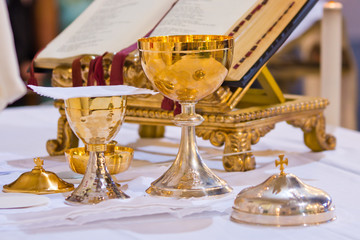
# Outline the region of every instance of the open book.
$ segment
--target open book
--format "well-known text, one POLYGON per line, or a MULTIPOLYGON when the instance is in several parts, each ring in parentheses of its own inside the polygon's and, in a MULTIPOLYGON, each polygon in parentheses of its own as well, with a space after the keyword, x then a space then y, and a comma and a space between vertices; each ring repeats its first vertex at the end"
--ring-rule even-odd
POLYGON ((133 44, 152 30, 151 36, 169 35, 202 34, 231 35, 235 37, 235 45, 233 63, 226 80, 233 81, 233 85, 243 87, 277 50, 316 2, 318 0, 177 0, 96 0, 69 26, 44 48, 35 60, 35 68, 55 68, 58 64, 70 63, 77 57, 88 54, 101 55, 106 52, 117 52, 133 44))

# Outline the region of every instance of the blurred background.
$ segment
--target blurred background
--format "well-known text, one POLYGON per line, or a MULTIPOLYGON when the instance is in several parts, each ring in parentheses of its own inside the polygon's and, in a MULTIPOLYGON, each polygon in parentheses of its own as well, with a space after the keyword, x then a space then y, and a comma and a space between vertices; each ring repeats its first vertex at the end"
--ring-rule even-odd
MULTIPOLYGON (((29 78, 29 66, 36 53, 46 46, 46 45, 72 22, 93 0, 6 0, 13 32, 15 45, 22 79, 26 82, 29 78)), ((41 97, 29 90, 25 96, 10 106, 37 105, 49 101, 49 99, 41 97)), ((51 72, 46 73, 37 73, 36 76, 40 86, 51 86, 51 72)))
MULTIPOLYGON (((71 23, 93 0, 6 0, 10 17, 22 79, 26 82, 29 77, 28 69, 34 55, 71 23)), ((269 62, 268 66, 284 93, 299 94, 313 96, 320 96, 320 22, 322 15, 322 6, 327 1, 320 1, 287 42, 269 62)), ((342 82, 344 86, 343 94, 341 127, 360 130, 359 92, 360 80, 358 72, 360 60, 360 0, 339 0, 343 5, 344 22, 342 59, 343 71, 342 82)), ((29 91, 24 97, 8 107, 44 104, 47 100, 29 91)), ((40 85, 51 86, 51 73, 36 73, 40 85)))

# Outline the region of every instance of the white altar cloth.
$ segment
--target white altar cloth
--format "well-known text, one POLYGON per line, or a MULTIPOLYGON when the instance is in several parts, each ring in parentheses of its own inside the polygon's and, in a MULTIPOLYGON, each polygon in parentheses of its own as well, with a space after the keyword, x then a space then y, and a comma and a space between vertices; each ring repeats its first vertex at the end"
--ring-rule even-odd
MULTIPOLYGON (((50 199, 49 204, 41 206, 19 209, 0 209, 0 239, 94 239, 172 239, 348 239, 360 239, 360 207, 358 201, 360 194, 358 185, 360 181, 360 133, 342 128, 329 129, 337 138, 337 150, 313 153, 304 145, 302 131, 284 123, 280 123, 257 144, 253 148, 257 164, 256 170, 245 172, 224 172, 220 158, 213 159, 214 155, 221 155, 223 149, 212 146, 208 141, 198 139, 199 149, 207 164, 217 174, 228 182, 235 189, 232 193, 220 198, 176 200, 172 199, 157 199, 149 196, 144 192, 150 182, 158 177, 168 168, 176 154, 180 137, 180 129, 176 127, 166 127, 165 139, 139 139, 136 124, 124 124, 116 138, 120 145, 130 146, 135 149, 134 160, 129 170, 116 176, 132 199, 134 208, 128 217, 125 213, 131 204, 122 206, 127 209, 122 211, 120 199, 115 203, 78 208, 66 205, 64 201, 65 194, 43 195, 50 199), (279 172, 273 164, 279 153, 284 153, 289 160, 289 165, 284 171, 294 174, 306 183, 324 190, 331 195, 335 204, 337 217, 335 221, 315 226, 299 227, 268 227, 234 223, 229 219, 232 205, 237 193, 245 187, 259 184, 271 175, 279 172)), ((41 157, 45 159, 44 168, 71 182, 78 183, 80 178, 70 171, 63 156, 50 157, 46 151, 45 146, 47 140, 56 138, 58 110, 51 106, 38 106, 32 107, 6 108, 0 115, 0 187, 13 181, 22 173, 31 170, 34 165, 32 157, 41 157)))

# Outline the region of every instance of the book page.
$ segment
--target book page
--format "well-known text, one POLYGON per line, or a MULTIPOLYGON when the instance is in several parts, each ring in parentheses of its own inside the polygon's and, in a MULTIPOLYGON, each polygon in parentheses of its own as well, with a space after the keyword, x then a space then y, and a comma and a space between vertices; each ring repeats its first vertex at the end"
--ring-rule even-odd
POLYGON ((53 40, 46 47, 38 56, 37 59, 46 58, 50 58, 63 59, 85 54, 96 54, 100 55, 106 52, 117 52, 129 46, 148 33, 160 20, 172 6, 176 0, 95 0, 76 20, 53 40))
POLYGON ((180 0, 158 26, 150 36, 173 35, 196 34, 209 34, 222 35, 226 33, 234 23, 246 13, 258 0, 180 0))

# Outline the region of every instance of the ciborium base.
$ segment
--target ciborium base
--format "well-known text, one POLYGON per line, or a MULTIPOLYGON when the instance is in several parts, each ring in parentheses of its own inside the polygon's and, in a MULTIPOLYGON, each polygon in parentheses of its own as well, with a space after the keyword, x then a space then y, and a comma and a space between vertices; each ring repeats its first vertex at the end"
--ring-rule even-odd
POLYGON ((89 160, 86 172, 81 182, 77 188, 73 191, 71 195, 66 198, 66 203, 73 205, 74 204, 96 204, 105 200, 112 199, 122 199, 129 198, 129 196, 122 192, 118 187, 107 170, 105 162, 105 157, 104 152, 93 152, 89 151, 89 160))

